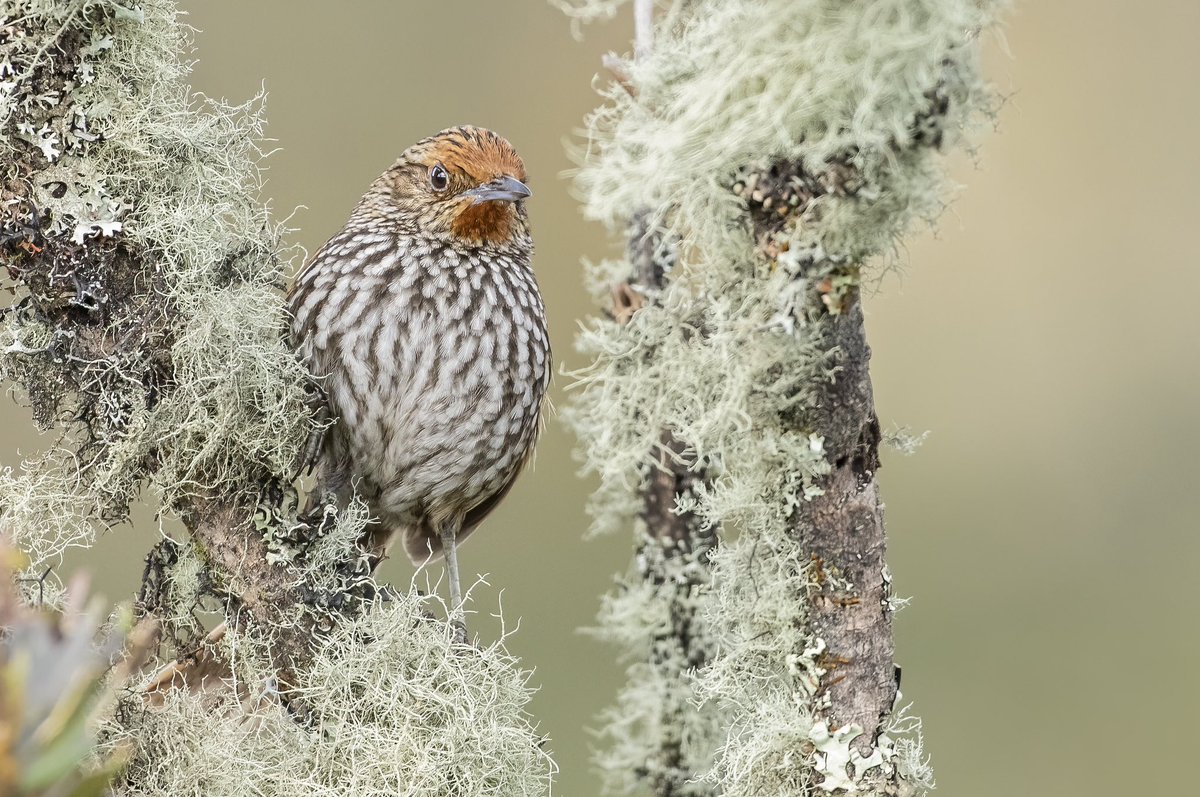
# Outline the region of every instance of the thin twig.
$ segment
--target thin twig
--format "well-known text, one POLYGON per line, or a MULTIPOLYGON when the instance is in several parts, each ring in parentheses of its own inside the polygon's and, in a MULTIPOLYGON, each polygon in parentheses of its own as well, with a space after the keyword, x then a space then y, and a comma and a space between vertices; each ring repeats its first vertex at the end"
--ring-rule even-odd
POLYGON ((640 61, 650 56, 653 46, 653 20, 654 0, 634 0, 633 4, 634 16, 634 30, 635 34, 634 45, 635 58, 640 61))

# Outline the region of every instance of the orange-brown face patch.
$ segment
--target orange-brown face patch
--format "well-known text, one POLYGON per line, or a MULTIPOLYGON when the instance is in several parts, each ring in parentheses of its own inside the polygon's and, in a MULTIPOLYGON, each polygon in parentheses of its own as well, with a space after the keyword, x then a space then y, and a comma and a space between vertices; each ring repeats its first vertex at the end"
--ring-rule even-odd
MULTIPOLYGON (((524 182, 526 174, 523 162, 509 142, 489 130, 475 127, 460 127, 443 131, 430 139, 423 159, 428 169, 439 163, 450 175, 451 195, 470 190, 507 175, 524 182)), ((507 201, 492 201, 475 204, 465 201, 456 209, 451 226, 452 233, 463 239, 477 242, 500 243, 510 240, 516 232, 517 221, 515 208, 507 201)))
POLYGON ((475 203, 468 192, 504 177, 526 182, 526 172, 523 162, 509 142, 492 131, 476 127, 464 126, 444 130, 415 144, 401 156, 400 163, 421 168, 404 172, 404 188, 415 204, 431 209, 438 225, 459 238, 476 243, 504 243, 512 240, 524 227, 522 215, 513 202, 498 200, 475 203), (444 186, 433 184, 430 179, 434 168, 440 165, 448 177, 444 186))
POLYGON ((461 210, 451 225, 452 233, 465 240, 493 243, 501 243, 510 239, 514 233, 515 209, 508 202, 486 202, 474 205, 470 205, 461 210))

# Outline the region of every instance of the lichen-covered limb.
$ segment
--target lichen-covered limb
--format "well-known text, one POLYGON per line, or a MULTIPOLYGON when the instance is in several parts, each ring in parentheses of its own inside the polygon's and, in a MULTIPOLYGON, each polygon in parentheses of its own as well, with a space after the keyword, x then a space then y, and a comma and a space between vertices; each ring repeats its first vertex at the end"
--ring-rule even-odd
MULTIPOLYGON (((14 298, 0 313, 0 371, 30 403, 37 423, 64 431, 50 452, 0 476, 0 530, 28 555, 30 571, 41 573, 69 546, 90 546, 99 527, 125 520, 130 501, 145 489, 188 529, 184 539, 165 541, 148 558, 141 607, 161 617, 168 663, 158 674, 187 688, 126 690, 114 714, 104 717, 100 753, 118 751, 130 762, 111 791, 130 797, 202 793, 236 797, 426 794, 546 795, 554 766, 527 711, 527 676, 498 644, 482 647, 459 646, 431 616, 441 608, 412 590, 381 598, 357 545, 370 518, 362 502, 304 513, 291 477, 315 426, 306 370, 286 342, 282 287, 288 265, 281 229, 259 200, 262 121, 258 102, 236 107, 196 96, 187 85, 189 39, 172 0, 0 0, 0 261, 14 298), (226 631, 203 640, 213 612, 226 631)), ((114 686, 146 685, 146 678, 129 675, 114 686)))
MULTIPOLYGON (((886 536, 878 482, 880 430, 875 409, 869 366, 871 353, 866 337, 857 262, 828 256, 801 258, 796 263, 796 276, 807 288, 804 304, 804 321, 815 349, 824 355, 823 369, 804 387, 805 399, 788 418, 793 425, 819 436, 829 471, 812 476, 812 495, 794 508, 789 527, 810 558, 810 589, 793 599, 808 604, 808 625, 822 644, 817 712, 833 728, 859 728, 853 743, 863 756, 870 755, 885 719, 891 714, 897 691, 892 624, 892 599, 885 558, 886 536)), ((837 157, 814 174, 795 161, 782 161, 748 175, 740 183, 761 257, 775 263, 790 244, 789 218, 802 217, 820 197, 845 196, 869 189, 851 161, 837 157), (771 211, 773 207, 785 207, 786 215, 771 211)), ((944 114, 947 110, 934 101, 921 115, 944 114)), ((913 147, 933 144, 916 139, 913 147)))
POLYGON ((52 449, 0 475, 0 513, 4 527, 38 570, 69 546, 90 545, 98 527, 123 521, 137 492, 148 487, 191 532, 185 559, 204 574, 192 573, 190 595, 143 607, 161 615, 176 656, 190 646, 174 632, 184 625, 193 639, 204 634, 191 615, 203 599, 210 610, 229 610, 238 629, 265 637, 284 680, 312 656, 316 604, 356 565, 352 528, 335 535, 341 548, 320 553, 322 568, 312 568, 313 533, 296 516, 297 498, 288 483, 302 446, 314 428, 307 374, 288 346, 280 287, 287 267, 280 229, 259 201, 262 118, 256 105, 232 106, 195 97, 186 83, 187 34, 169 0, 140 3, 5 0, 0 6, 0 143, 5 165, 0 186, 0 257, 15 297, 0 313, 0 370, 28 398, 37 425, 65 431, 52 449))
POLYGON ((261 119, 256 108, 197 101, 187 86, 181 54, 189 46, 172 3, 160 0, 139 4, 6 0, 0 36, 0 116, 5 167, 0 193, 0 251, 17 298, 3 310, 2 374, 23 389, 39 426, 65 429, 61 444, 41 459, 0 475, 0 508, 5 526, 38 567, 70 545, 89 545, 98 525, 123 521, 132 498, 147 484, 184 521, 209 572, 214 595, 240 611, 237 622, 271 630, 284 670, 293 669, 309 655, 311 627, 297 590, 298 573, 275 539, 297 525, 285 505, 287 478, 313 423, 309 412, 305 373, 283 336, 281 231, 258 201, 261 119))
MULTIPOLYGON (((711 762, 692 779, 727 797, 817 793, 911 794, 932 783, 915 721, 896 711, 890 598, 877 482, 879 430, 873 406, 860 298, 862 277, 915 222, 934 218, 944 205, 937 152, 959 142, 972 117, 988 113, 990 95, 979 74, 974 41, 1002 4, 975 0, 690 0, 662 4, 651 57, 613 64, 620 82, 605 91, 606 103, 589 118, 590 148, 578 180, 589 214, 622 233, 632 212, 645 213, 648 226, 677 241, 677 257, 652 295, 610 290, 611 281, 637 282, 639 256, 591 269, 597 296, 624 298, 608 317, 585 326, 578 344, 592 359, 568 414, 583 442, 584 460, 601 478, 590 509, 598 529, 636 520, 649 496, 656 508, 669 503, 655 494, 678 484, 659 456, 681 442, 687 470, 706 475, 675 496, 674 512, 721 531, 721 544, 707 554, 708 584, 690 593, 689 605, 712 652, 698 672, 685 674, 692 692, 664 687, 665 700, 690 700, 702 710, 677 716, 693 751, 710 750, 711 762)), ((638 652, 666 626, 672 595, 627 585, 606 603, 604 629, 638 652)), ((643 723, 612 724, 606 766, 628 766, 669 736, 643 713, 643 723)), ((562 0, 578 20, 609 14, 622 0, 562 0)), ((649 698, 631 667, 631 683, 618 700, 621 708, 649 698)))
POLYGON ((891 713, 897 690, 895 671, 890 585, 884 556, 886 546, 884 520, 877 481, 879 432, 867 369, 869 355, 858 297, 852 298, 853 304, 827 324, 826 339, 838 365, 837 377, 821 386, 816 406, 832 408, 815 427, 824 438, 825 452, 831 463, 830 473, 815 480, 822 492, 797 507, 793 520, 794 531, 811 557, 814 588, 807 596, 812 634, 824 641, 822 689, 829 705, 820 712, 834 728, 856 725, 864 731, 855 744, 864 755, 869 755, 884 720, 891 713))
POLYGON ((638 781, 660 797, 705 797, 714 793, 713 785, 696 779, 709 764, 712 751, 704 745, 709 734, 693 732, 711 722, 710 711, 698 712, 693 703, 687 675, 705 666, 713 652, 700 598, 711 582, 709 558, 718 541, 718 531, 693 512, 678 510, 679 502, 694 498, 696 487, 704 482, 703 474, 693 470, 694 461, 686 446, 669 431, 663 431, 657 467, 648 471, 642 493, 641 528, 644 532, 635 557, 635 573, 654 609, 665 617, 645 641, 641 673, 629 673, 644 701, 639 711, 655 710, 659 732, 646 747, 631 752, 636 758, 623 764, 638 781))
MULTIPOLYGON (((687 674, 703 667, 713 652, 699 597, 711 582, 709 558, 718 541, 717 529, 694 512, 680 509, 680 503, 695 500, 697 491, 705 488, 706 477, 689 446, 666 427, 650 453, 654 464, 644 470, 640 487, 636 555, 624 594, 607 598, 602 636, 623 643, 631 662, 628 686, 606 732, 614 745, 601 759, 609 786, 618 792, 638 784, 659 797, 705 797, 714 793, 713 784, 698 780, 697 775, 711 765, 711 708, 697 712, 687 674), (648 612, 662 617, 646 635, 628 634, 621 626, 639 630, 640 618, 620 616, 648 612), (638 744, 628 744, 627 729, 640 725, 638 744)), ((669 272, 677 259, 675 239, 661 235, 647 210, 632 214, 626 248, 631 269, 627 280, 614 286, 612 316, 619 323, 625 323, 640 307, 659 302, 669 272)), ((638 28, 644 41, 649 20, 644 18, 638 28)))
POLYGON ((319 641, 315 633, 321 616, 305 603, 300 581, 294 569, 285 563, 275 561, 267 544, 248 519, 255 509, 219 497, 195 501, 184 516, 193 540, 202 551, 205 563, 218 580, 217 591, 227 597, 228 623, 241 630, 252 632, 269 640, 268 650, 280 689, 286 691, 294 685, 297 673, 309 664, 319 641))

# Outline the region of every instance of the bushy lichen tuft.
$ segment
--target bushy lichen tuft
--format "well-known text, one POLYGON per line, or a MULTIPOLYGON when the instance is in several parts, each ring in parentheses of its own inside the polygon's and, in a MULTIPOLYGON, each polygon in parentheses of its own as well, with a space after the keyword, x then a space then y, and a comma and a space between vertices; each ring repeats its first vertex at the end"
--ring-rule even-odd
MULTIPOLYGON (((130 699, 123 724, 108 726, 107 744, 131 746, 133 759, 113 792, 118 797, 201 794, 241 797, 264 795, 312 795, 319 797, 418 795, 469 795, 481 797, 544 797, 549 791, 553 764, 525 709, 533 690, 500 641, 484 648, 467 648, 454 641, 452 628, 439 621, 415 619, 429 612, 429 599, 410 592, 377 604, 334 632, 302 679, 296 694, 309 714, 304 724, 268 698, 248 714, 232 693, 205 696, 174 692, 162 708, 146 710, 137 696, 130 699)), ((231 637, 227 644, 231 655, 237 656, 239 640, 231 637)), ((263 667, 257 677, 269 681, 273 671, 263 667)))
MULTIPOLYGON (((878 261, 915 222, 934 218, 944 206, 939 150, 955 143, 992 101, 979 75, 974 39, 992 20, 1000 3, 971 0, 695 0, 661 4, 651 53, 615 63, 618 80, 604 90, 605 104, 588 119, 588 141, 577 180, 588 215, 625 234, 634 214, 649 214, 659 239, 676 242, 677 258, 661 290, 638 286, 633 263, 603 263, 588 275, 594 293, 606 299, 616 282, 628 280, 644 295, 639 308, 587 323, 577 342, 592 364, 576 373, 578 392, 566 415, 579 435, 585 468, 601 477, 590 507, 596 531, 630 524, 648 477, 664 454, 660 442, 665 429, 684 445, 693 466, 709 475, 677 506, 722 533, 711 563, 711 587, 696 595, 716 654, 690 679, 685 661, 670 665, 688 679, 688 688, 670 691, 682 711, 690 701, 718 705, 727 724, 707 740, 714 764, 696 775, 725 797, 879 788, 897 762, 907 762, 906 788, 922 789, 928 779, 917 737, 878 747, 879 759, 851 759, 844 728, 827 740, 818 733, 822 643, 807 630, 808 600, 815 576, 792 527, 796 510, 816 495, 830 468, 818 422, 820 387, 838 379, 837 353, 823 344, 822 327, 857 295, 863 269, 878 261)), ((652 584, 606 602, 605 627, 635 651, 660 617, 662 598, 652 584)), ((656 751, 664 734, 659 728, 628 723, 610 736, 600 763, 629 769, 637 750, 656 751)), ((560 0, 576 20, 609 16, 623 0, 560 0)), ((617 714, 646 696, 636 677, 619 699, 617 714)), ((624 790, 633 782, 617 774, 612 783, 624 790)))
MULTIPOLYGON (((941 209, 939 173, 922 151, 903 157, 915 141, 937 135, 953 142, 968 117, 962 112, 988 96, 975 68, 971 38, 993 18, 996 3, 895 0, 866 4, 819 0, 738 2, 699 1, 673 4, 659 24, 651 56, 621 63, 637 96, 616 83, 604 91, 607 103, 589 117, 587 164, 578 177, 588 215, 620 230, 633 208, 653 208, 671 227, 685 231, 702 261, 723 256, 741 243, 729 231, 744 229, 745 203, 729 189, 737 172, 755 165, 796 159, 811 173, 823 172, 832 162, 847 159, 860 169, 867 191, 855 201, 829 203, 839 219, 821 219, 826 250, 859 258, 880 253, 916 215, 941 209)), ((593 15, 622 2, 566 2, 593 15)))
POLYGON ((784 534, 767 532, 722 548, 714 555, 712 580, 718 587, 707 596, 704 615, 721 650, 695 679, 693 699, 703 704, 711 702, 721 706, 729 722, 719 737, 715 766, 703 774, 726 797, 748 797, 765 794, 805 794, 816 778, 801 765, 814 721, 814 700, 823 670, 820 664, 822 646, 806 629, 807 604, 802 598, 810 588, 809 559, 798 542, 784 534))

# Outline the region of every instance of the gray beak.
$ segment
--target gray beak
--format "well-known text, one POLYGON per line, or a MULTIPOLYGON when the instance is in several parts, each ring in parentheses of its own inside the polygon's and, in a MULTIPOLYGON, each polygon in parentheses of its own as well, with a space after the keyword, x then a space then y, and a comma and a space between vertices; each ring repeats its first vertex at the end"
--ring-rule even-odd
POLYGON ((473 205, 491 201, 517 201, 531 196, 531 191, 524 183, 509 176, 504 176, 491 181, 476 188, 464 192, 463 196, 471 197, 473 205))

